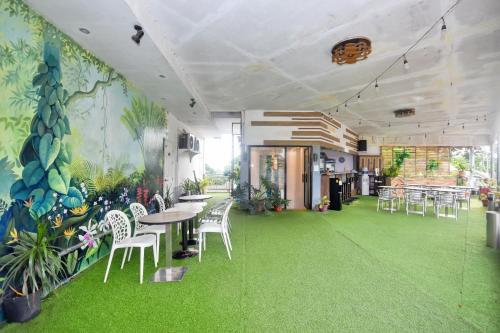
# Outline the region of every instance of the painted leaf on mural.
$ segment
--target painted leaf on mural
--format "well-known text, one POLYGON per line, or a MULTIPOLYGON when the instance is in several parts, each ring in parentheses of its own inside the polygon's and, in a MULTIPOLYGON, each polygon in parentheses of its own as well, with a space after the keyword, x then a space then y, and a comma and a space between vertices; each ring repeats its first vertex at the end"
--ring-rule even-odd
POLYGON ((41 200, 35 200, 32 205, 30 209, 30 213, 32 217, 36 218, 42 216, 48 212, 49 212, 51 208, 56 204, 57 198, 54 191, 50 190, 45 193, 45 194, 41 200))
POLYGON ((10 192, 10 197, 15 200, 27 200, 29 195, 30 191, 25 185, 22 179, 18 179, 11 187, 10 192))
POLYGON ((62 194, 67 194, 68 192, 68 188, 63 178, 56 168, 51 168, 48 175, 48 183, 51 189, 62 194))
POLYGON ((77 188, 73 187, 69 187, 67 195, 62 197, 63 201, 63 205, 69 208, 74 208, 82 206, 84 202, 84 199, 81 193, 77 188))
POLYGON ((40 162, 36 160, 29 162, 24 168, 22 174, 22 178, 24 183, 26 187, 29 187, 34 185, 38 183, 42 179, 44 175, 44 171, 41 166, 40 162))
POLYGON ((40 140, 39 149, 40 161, 44 169, 44 170, 48 170, 58 156, 60 149, 61 141, 57 138, 53 138, 52 134, 46 133, 40 140))

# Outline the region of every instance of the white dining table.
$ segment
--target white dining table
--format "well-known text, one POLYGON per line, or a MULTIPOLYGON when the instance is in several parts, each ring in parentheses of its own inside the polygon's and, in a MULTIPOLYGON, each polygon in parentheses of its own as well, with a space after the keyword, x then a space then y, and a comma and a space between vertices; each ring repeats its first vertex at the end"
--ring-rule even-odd
POLYGON ((179 197, 179 200, 186 201, 203 201, 212 198, 212 195, 201 194, 199 195, 193 195, 183 196, 179 197))
POLYGON ((182 250, 178 251, 174 253, 174 258, 179 259, 183 259, 191 257, 197 255, 198 251, 187 246, 192 245, 196 245, 197 241, 194 237, 194 219, 197 218, 198 214, 202 212, 207 202, 182 202, 180 203, 176 203, 173 207, 166 209, 166 212, 185 212, 194 213, 195 215, 193 218, 183 222, 181 225, 182 246, 182 250))

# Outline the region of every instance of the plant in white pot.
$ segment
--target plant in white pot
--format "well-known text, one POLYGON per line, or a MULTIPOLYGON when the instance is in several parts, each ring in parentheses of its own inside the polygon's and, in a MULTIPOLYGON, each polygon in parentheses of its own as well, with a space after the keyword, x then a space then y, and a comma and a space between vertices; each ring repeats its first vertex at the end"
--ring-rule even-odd
POLYGON ((50 244, 48 233, 48 222, 37 220, 37 233, 22 231, 18 233, 14 229, 11 233, 12 239, 8 244, 12 251, 0 259, 1 271, 5 273, 3 285, 6 293, 3 299, 3 304, 4 314, 7 320, 11 322, 25 322, 37 316, 40 311, 40 306, 42 290, 47 293, 56 287, 61 282, 61 277, 64 273, 62 261, 58 254, 58 249, 50 244))

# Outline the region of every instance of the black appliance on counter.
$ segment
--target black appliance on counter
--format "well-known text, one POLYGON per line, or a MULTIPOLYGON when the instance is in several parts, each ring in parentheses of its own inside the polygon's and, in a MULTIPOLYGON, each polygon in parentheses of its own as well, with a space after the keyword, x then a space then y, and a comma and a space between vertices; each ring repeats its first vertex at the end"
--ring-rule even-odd
POLYGON ((330 178, 329 191, 330 191, 329 196, 330 194, 330 202, 329 209, 331 210, 335 210, 340 211, 342 208, 342 197, 341 199, 342 191, 342 184, 341 179, 337 178, 330 178))

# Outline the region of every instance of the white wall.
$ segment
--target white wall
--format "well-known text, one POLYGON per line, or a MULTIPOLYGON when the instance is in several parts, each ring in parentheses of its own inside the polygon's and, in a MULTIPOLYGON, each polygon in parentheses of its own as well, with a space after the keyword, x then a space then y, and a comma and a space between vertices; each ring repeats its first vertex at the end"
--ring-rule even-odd
POLYGON ((165 170, 164 175, 166 186, 170 186, 174 190, 176 195, 180 195, 180 186, 185 179, 188 178, 194 181, 193 170, 196 172, 196 176, 199 181, 204 176, 204 139, 195 131, 194 131, 188 126, 181 122, 171 113, 168 114, 168 130, 167 139, 165 145, 165 170), (188 152, 182 150, 178 150, 178 137, 183 131, 183 130, 194 135, 200 139, 200 153, 193 156, 191 160, 188 152))
POLYGON ((329 150, 324 149, 320 150, 325 153, 329 159, 334 159, 336 160, 335 167, 335 172, 341 173, 344 172, 351 172, 354 168, 354 160, 353 155, 346 153, 333 150, 329 150), (343 163, 339 163, 339 157, 344 157, 345 161, 343 163))

